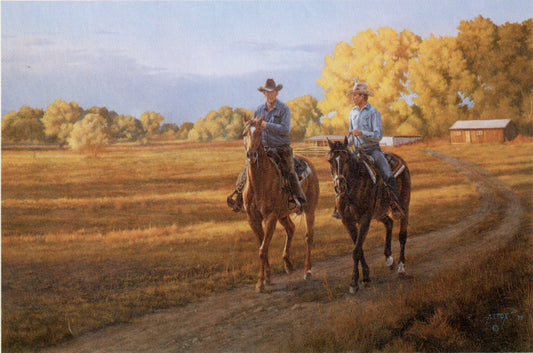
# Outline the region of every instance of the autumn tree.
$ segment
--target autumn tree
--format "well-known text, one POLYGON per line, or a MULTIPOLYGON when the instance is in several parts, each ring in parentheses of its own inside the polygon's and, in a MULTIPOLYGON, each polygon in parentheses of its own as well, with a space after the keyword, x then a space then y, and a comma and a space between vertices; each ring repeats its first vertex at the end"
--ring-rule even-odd
POLYGON ((159 130, 161 122, 162 122, 166 119, 159 113, 150 111, 147 111, 140 115, 140 120, 144 128, 148 135, 152 135, 157 131, 159 130))
POLYGON ((60 99, 58 99, 48 106, 42 119, 45 135, 49 138, 57 142, 61 145, 65 145, 74 125, 81 116, 84 110, 75 102, 68 103, 60 99))
POLYGON ((75 123, 68 138, 68 142, 72 149, 76 151, 87 152, 96 158, 99 153, 110 143, 109 129, 105 118, 99 114, 89 113, 81 120, 75 123))
POLYGON ((161 136, 167 138, 174 138, 176 137, 179 130, 179 126, 177 124, 173 123, 165 123, 160 126, 160 128, 157 133, 161 136))
POLYGON ((236 139, 241 137, 243 128, 243 118, 245 115, 249 116, 253 115, 253 112, 240 108, 236 108, 234 109, 228 106, 224 106, 215 111, 211 111, 203 118, 199 119, 188 133, 188 139, 195 141, 208 141, 218 139, 236 139))
POLYGON ((325 117, 322 122, 325 133, 345 134, 349 126, 347 116, 352 107, 352 102, 344 93, 352 88, 354 80, 366 82, 375 94, 371 102, 381 113, 385 131, 398 127, 394 122, 399 120, 398 115, 404 114, 406 102, 402 102, 404 96, 409 94, 407 83, 408 77, 407 73, 409 60, 416 57, 418 48, 421 41, 420 37, 407 30, 398 33, 387 27, 381 27, 375 32, 371 29, 357 33, 352 39, 352 45, 342 42, 337 45, 332 55, 325 58, 325 66, 317 82, 324 90, 325 99, 318 103, 318 107, 325 117))
POLYGON ((401 134, 421 134, 425 136, 441 136, 447 134, 449 128, 457 120, 467 118, 469 102, 467 98, 472 93, 474 77, 467 69, 467 64, 453 37, 436 37, 432 35, 420 45, 417 59, 409 62, 409 87, 414 95, 413 101, 420 109, 420 114, 413 113, 409 107, 405 107, 405 114, 399 116, 399 120, 393 123, 397 126, 396 131, 401 134))
POLYGON ((139 120, 132 116, 126 115, 119 115, 114 118, 110 128, 110 132, 111 136, 115 139, 122 140, 124 139, 130 141, 142 141, 145 135, 145 131, 142 124, 139 120))
POLYGON ((474 86, 469 98, 473 103, 471 110, 472 118, 481 119, 512 118, 522 131, 533 134, 532 118, 533 114, 533 97, 532 93, 533 85, 533 20, 529 19, 521 23, 506 23, 500 26, 495 25, 491 20, 478 16, 474 20, 461 22, 458 28, 457 43, 466 60, 468 69, 474 77, 474 86))
POLYGON ((44 127, 41 120, 44 114, 43 110, 38 108, 33 108, 26 106, 22 106, 18 112, 14 111, 8 113, 3 117, 1 122, 2 140, 13 142, 43 142, 45 137, 44 132, 44 127))
POLYGON ((86 110, 85 110, 84 114, 97 114, 103 117, 106 121, 110 128, 113 123, 114 119, 120 115, 115 112, 116 111, 110 111, 105 107, 100 107, 94 106, 90 108, 86 110))
POLYGON ((178 139, 185 140, 188 138, 189 131, 193 129, 194 125, 192 122, 186 122, 182 124, 179 129, 176 136, 178 139))
POLYGON ((321 125, 320 120, 322 115, 320 111, 317 107, 318 102, 315 98, 309 95, 307 95, 288 101, 285 103, 289 106, 291 113, 291 124, 290 141, 300 141, 306 137, 314 136, 320 134, 321 125))

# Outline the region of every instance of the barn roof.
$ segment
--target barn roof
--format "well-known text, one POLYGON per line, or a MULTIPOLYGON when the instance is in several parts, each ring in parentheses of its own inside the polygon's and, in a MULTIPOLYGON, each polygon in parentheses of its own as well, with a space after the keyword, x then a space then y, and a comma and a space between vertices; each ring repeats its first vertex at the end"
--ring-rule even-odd
MULTIPOLYGON (((325 140, 328 138, 331 140, 343 140, 343 139, 348 136, 343 135, 341 136, 330 135, 326 136, 316 136, 310 137, 304 140, 310 141, 319 140, 325 140)), ((419 135, 394 135, 392 136, 383 136, 383 138, 388 137, 392 137, 411 138, 421 138, 421 136, 419 135)))
POLYGON ((331 135, 327 136, 316 136, 305 139, 310 141, 315 140, 325 140, 328 138, 331 140, 343 140, 346 136, 344 135, 340 136, 336 136, 331 135))
POLYGON ((494 120, 462 120, 456 121, 452 127, 450 127, 450 130, 477 129, 486 129, 505 128, 512 121, 509 119, 496 119, 494 120))

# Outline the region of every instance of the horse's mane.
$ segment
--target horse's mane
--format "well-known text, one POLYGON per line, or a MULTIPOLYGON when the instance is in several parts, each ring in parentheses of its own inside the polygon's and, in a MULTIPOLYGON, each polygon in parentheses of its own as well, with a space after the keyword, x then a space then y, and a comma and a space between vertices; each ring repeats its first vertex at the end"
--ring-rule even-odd
POLYGON ((340 152, 347 153, 349 162, 350 163, 349 167, 352 173, 348 177, 352 179, 363 177, 370 177, 369 173, 363 165, 363 161, 369 164, 372 164, 370 160, 368 155, 361 151, 351 151, 348 146, 341 142, 335 141, 330 147, 330 156, 336 152, 340 152))

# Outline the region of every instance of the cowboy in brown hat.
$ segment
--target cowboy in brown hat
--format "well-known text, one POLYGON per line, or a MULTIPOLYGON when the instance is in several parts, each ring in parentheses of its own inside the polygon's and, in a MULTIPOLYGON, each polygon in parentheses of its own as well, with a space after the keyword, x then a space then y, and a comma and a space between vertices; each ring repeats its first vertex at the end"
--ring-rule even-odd
MULTIPOLYGON (((379 143, 383 136, 382 122, 380 114, 377 109, 368 103, 368 96, 375 96, 369 89, 368 84, 363 82, 355 82, 352 90, 346 92, 346 95, 351 95, 354 107, 349 114, 349 143, 360 149, 366 154, 372 156, 377 166, 383 175, 383 179, 391 194, 391 206, 394 213, 403 215, 403 211, 399 199, 399 195, 397 185, 389 164, 386 159, 380 147, 379 143)), ((341 218, 335 210, 332 216, 336 218, 341 218)))
MULTIPOLYGON (((276 85, 274 79, 270 78, 266 80, 265 85, 256 88, 265 95, 266 103, 259 106, 254 113, 254 120, 263 116, 263 122, 261 123, 262 133, 262 142, 265 148, 277 153, 280 157, 280 168, 283 176, 288 180, 291 191, 293 195, 293 201, 300 210, 306 201, 306 197, 300 185, 294 169, 293 151, 290 145, 289 135, 291 127, 291 113, 289 107, 284 103, 277 99, 278 92, 283 88, 283 84, 276 85)), ((242 209, 242 190, 239 191, 239 185, 245 186, 242 180, 246 174, 241 172, 237 185, 236 193, 237 197, 235 201, 228 199, 228 204, 237 212, 242 209)))

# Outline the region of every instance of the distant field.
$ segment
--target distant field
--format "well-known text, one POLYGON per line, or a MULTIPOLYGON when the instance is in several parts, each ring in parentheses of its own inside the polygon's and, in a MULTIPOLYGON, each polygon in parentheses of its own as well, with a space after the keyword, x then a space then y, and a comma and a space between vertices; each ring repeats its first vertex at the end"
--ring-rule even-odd
MULTIPOLYGON (((243 214, 235 214, 225 205, 226 196, 232 192, 236 177, 244 164, 242 142, 198 144, 166 143, 143 147, 129 145, 113 147, 96 159, 68 151, 49 149, 31 150, 22 148, 2 150, 2 348, 11 351, 33 349, 53 344, 93 329, 120 322, 166 307, 186 304, 211 293, 254 282, 257 271, 257 245, 243 214)), ((452 146, 444 142, 410 145, 392 149, 407 161, 412 175, 413 191, 411 200, 409 236, 414 237, 453 224, 472 212, 479 201, 474 186, 449 166, 421 151, 426 148, 477 163, 498 177, 520 195, 530 216, 532 208, 533 143, 528 141, 521 144, 503 144, 468 146, 452 146)), ((295 152, 309 155, 319 174, 321 193, 317 213, 313 258, 317 260, 348 253, 352 244, 340 222, 331 218, 334 197, 326 157, 326 150, 309 150, 303 145, 295 145, 295 152)), ((281 256, 283 237, 279 226, 271 248, 271 259, 274 272, 282 272, 281 256)), ((304 244, 302 226, 298 228, 293 247, 293 260, 298 269, 303 265, 304 244)), ((383 226, 374 223, 364 246, 373 247, 383 245, 383 226)))

